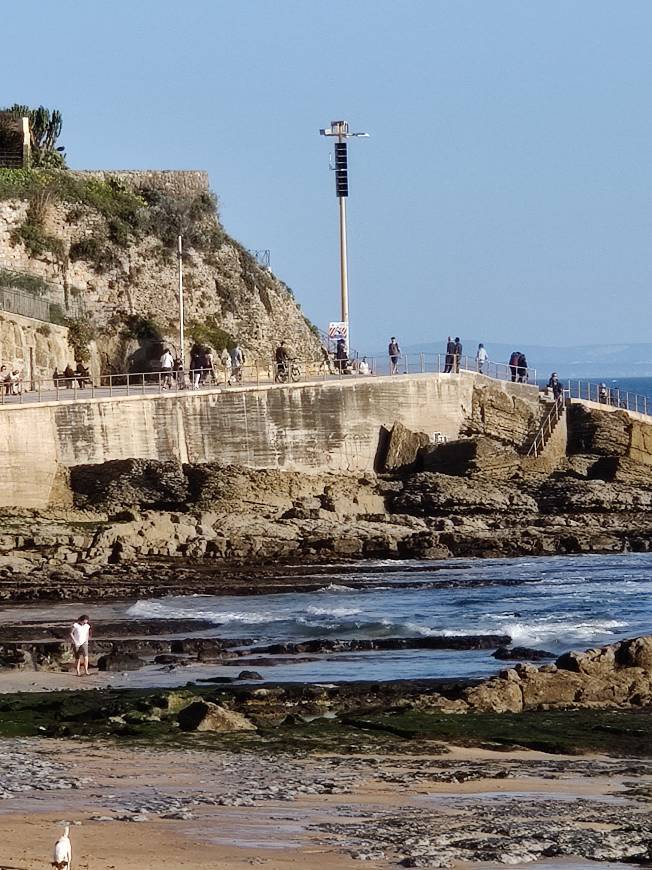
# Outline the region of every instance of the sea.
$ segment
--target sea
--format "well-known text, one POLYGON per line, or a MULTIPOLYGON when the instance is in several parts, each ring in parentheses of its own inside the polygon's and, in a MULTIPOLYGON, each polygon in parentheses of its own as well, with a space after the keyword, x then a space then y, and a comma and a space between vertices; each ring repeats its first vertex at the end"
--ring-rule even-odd
MULTIPOLYGON (((366 562, 355 576, 367 584, 361 589, 351 587, 351 573, 334 565, 321 588, 312 592, 251 596, 194 595, 101 604, 93 609, 94 619, 176 618, 209 620, 214 626, 201 635, 243 640, 242 651, 249 658, 264 645, 315 639, 341 639, 410 638, 486 634, 508 635, 514 645, 540 649, 555 655, 570 649, 585 649, 652 632, 652 554, 620 554, 423 562, 366 562)), ((488 676, 506 665, 492 656, 492 650, 449 650, 407 649, 355 653, 258 656, 255 668, 267 681, 318 682, 488 676)), ((170 673, 154 667, 133 673, 138 684, 169 685, 207 676, 236 676, 244 666, 237 664, 192 666, 170 673)), ((76 615, 82 604, 67 602, 47 606, 33 605, 0 609, 0 617, 7 622, 67 619, 76 615)))

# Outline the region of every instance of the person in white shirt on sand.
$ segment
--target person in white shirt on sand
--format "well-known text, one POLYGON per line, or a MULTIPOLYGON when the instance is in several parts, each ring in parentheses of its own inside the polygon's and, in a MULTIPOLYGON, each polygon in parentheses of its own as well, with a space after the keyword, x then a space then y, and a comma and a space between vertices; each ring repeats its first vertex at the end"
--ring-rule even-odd
POLYGON ((89 660, 89 641, 91 626, 87 615, 83 615, 73 624, 70 636, 72 641, 76 662, 77 675, 81 677, 81 668, 83 663, 85 676, 89 674, 88 668, 89 660))

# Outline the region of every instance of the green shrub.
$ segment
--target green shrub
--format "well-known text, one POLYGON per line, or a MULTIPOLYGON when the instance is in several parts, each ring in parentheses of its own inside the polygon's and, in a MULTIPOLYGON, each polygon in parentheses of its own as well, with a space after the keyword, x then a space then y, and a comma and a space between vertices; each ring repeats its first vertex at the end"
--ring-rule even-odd
POLYGON ((113 268, 119 263, 118 258, 106 239, 100 238, 95 236, 91 236, 79 240, 71 244, 69 252, 69 259, 74 262, 81 260, 90 263, 97 272, 113 268))
POLYGON ((40 326, 36 328, 36 333, 45 337, 49 337, 51 334, 51 327, 46 324, 40 326))
MULTIPOLYGON (((90 343, 95 336, 96 331, 95 326, 91 318, 87 316, 76 318, 65 318, 64 323, 68 328, 68 343, 73 353, 76 362, 87 362, 90 358, 90 343)), ((51 317, 53 306, 51 306, 51 317)))
POLYGON ((10 235, 11 245, 23 244, 31 257, 38 258, 47 252, 51 253, 62 263, 65 259, 65 248, 61 239, 46 232, 41 224, 31 222, 27 219, 23 224, 13 229, 10 235))
POLYGON ((58 325, 67 325, 67 319, 63 307, 58 303, 50 303, 49 310, 49 318, 51 323, 58 325))
POLYGON ((218 352, 225 348, 229 349, 235 346, 235 341, 232 335, 227 331, 222 328, 214 317, 209 317, 204 321, 190 321, 187 325, 187 331, 189 336, 195 344, 210 346, 213 350, 218 352))

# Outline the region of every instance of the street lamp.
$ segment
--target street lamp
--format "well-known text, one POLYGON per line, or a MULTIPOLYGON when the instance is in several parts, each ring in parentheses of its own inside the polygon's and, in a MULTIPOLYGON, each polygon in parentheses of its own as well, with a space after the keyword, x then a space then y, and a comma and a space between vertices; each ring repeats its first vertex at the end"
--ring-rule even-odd
POLYGON ((336 195, 338 199, 339 207, 340 265, 341 289, 341 320, 346 326, 345 345, 348 357, 350 339, 349 332, 348 275, 347 251, 346 214, 346 199, 348 195, 348 169, 347 138, 369 137, 369 133, 355 132, 350 132, 348 121, 332 121, 330 127, 320 130, 320 135, 337 138, 334 148, 335 152, 335 167, 336 195))

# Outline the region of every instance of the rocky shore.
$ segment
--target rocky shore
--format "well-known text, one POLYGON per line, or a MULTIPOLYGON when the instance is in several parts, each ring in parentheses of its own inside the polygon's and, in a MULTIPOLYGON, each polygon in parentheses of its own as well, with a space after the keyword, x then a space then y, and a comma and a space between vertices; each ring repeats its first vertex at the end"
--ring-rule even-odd
POLYGON ((138 459, 72 468, 67 485, 68 503, 41 512, 5 511, 0 539, 0 599, 19 601, 43 599, 152 597, 183 592, 251 592, 310 587, 320 567, 336 561, 352 564, 374 558, 431 559, 649 550, 652 539, 652 453, 632 446, 631 423, 624 412, 589 411, 573 405, 566 454, 536 462, 517 453, 514 447, 486 435, 472 435, 446 445, 424 446, 423 437, 396 424, 388 438, 381 470, 375 474, 306 474, 211 464, 197 466, 138 459))

